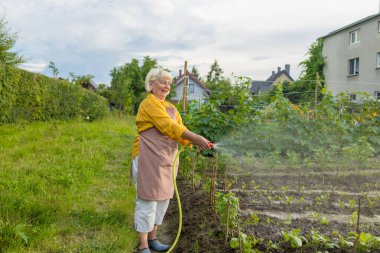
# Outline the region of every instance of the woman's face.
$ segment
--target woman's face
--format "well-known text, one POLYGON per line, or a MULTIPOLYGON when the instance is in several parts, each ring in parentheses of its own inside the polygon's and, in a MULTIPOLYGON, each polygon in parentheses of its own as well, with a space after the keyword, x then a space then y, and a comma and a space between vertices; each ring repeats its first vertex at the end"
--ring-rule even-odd
POLYGON ((169 94, 170 90, 171 79, 169 78, 165 78, 165 77, 163 78, 156 78, 156 80, 152 81, 150 84, 152 88, 151 93, 161 100, 165 100, 166 96, 169 94))

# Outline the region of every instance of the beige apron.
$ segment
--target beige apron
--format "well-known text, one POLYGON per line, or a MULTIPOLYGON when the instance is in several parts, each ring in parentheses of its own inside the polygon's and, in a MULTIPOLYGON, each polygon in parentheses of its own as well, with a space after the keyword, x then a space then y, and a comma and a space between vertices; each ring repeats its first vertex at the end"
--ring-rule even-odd
MULTIPOLYGON (((142 199, 149 200, 164 200, 173 198, 174 190, 172 175, 173 164, 178 151, 178 147, 177 142, 169 138, 160 132, 154 127, 153 127, 139 134, 139 148, 137 192, 137 196, 142 199)), ((166 109, 171 118, 175 120, 176 108, 167 107, 166 109)), ((178 163, 176 169, 178 171, 178 163)))

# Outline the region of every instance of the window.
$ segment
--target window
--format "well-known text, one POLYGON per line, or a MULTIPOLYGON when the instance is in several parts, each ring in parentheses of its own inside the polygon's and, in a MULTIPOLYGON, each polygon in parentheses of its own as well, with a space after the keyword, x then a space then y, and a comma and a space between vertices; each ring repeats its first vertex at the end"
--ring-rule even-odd
POLYGON ((374 93, 374 97, 375 99, 380 101, 380 91, 375 91, 374 93))
POLYGON ((380 52, 378 52, 377 55, 377 65, 376 65, 379 69, 380 67, 380 52))
POLYGON ((355 31, 350 32, 349 36, 349 40, 350 44, 354 44, 360 42, 358 37, 359 33, 359 30, 355 30, 355 31))
POLYGON ((194 93, 194 84, 190 83, 189 86, 188 93, 194 93))
POLYGON ((349 62, 349 75, 358 75, 359 73, 359 58, 353 58, 355 59, 351 59, 347 62, 349 62))

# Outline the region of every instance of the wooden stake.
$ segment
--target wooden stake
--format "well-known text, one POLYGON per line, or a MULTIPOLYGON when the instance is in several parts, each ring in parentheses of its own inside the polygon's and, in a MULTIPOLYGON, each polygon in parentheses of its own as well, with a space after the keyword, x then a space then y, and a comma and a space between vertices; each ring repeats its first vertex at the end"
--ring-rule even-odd
POLYGON ((361 198, 359 195, 358 204, 358 212, 357 227, 357 232, 359 235, 360 231, 360 227, 359 226, 360 220, 361 204, 361 198))
MULTIPOLYGON (((196 157, 193 157, 192 164, 192 189, 194 193, 195 190, 195 175, 196 161, 196 157)), ((197 155, 196 153, 195 155, 197 155)))
POLYGON ((187 61, 185 61, 184 66, 184 77, 183 88, 182 105, 183 113, 186 114, 186 110, 187 96, 187 86, 188 78, 187 65, 187 61))
POLYGON ((229 222, 230 210, 230 196, 228 199, 227 217, 226 226, 226 232, 225 243, 227 246, 228 242, 229 226, 229 222))
POLYGON ((352 253, 355 253, 357 248, 358 242, 359 244, 360 231, 359 222, 360 224, 360 219, 361 203, 361 198, 359 195, 358 204, 358 211, 357 226, 356 230, 357 234, 357 237, 354 244, 353 248, 352 253))
POLYGON ((238 221, 238 229, 239 243, 240 253, 243 253, 242 248, 241 234, 240 225, 239 218, 238 221))

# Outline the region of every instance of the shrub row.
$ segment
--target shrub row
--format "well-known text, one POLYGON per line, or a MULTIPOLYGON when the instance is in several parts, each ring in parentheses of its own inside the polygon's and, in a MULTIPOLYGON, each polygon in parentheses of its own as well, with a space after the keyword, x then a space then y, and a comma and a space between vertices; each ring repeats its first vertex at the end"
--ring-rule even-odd
POLYGON ((92 120, 104 117, 108 110, 108 103, 106 99, 65 80, 56 80, 40 74, 33 73, 9 66, 0 65, 0 123, 11 123, 23 120, 30 121, 60 119, 69 119, 81 117, 87 119, 92 120))

